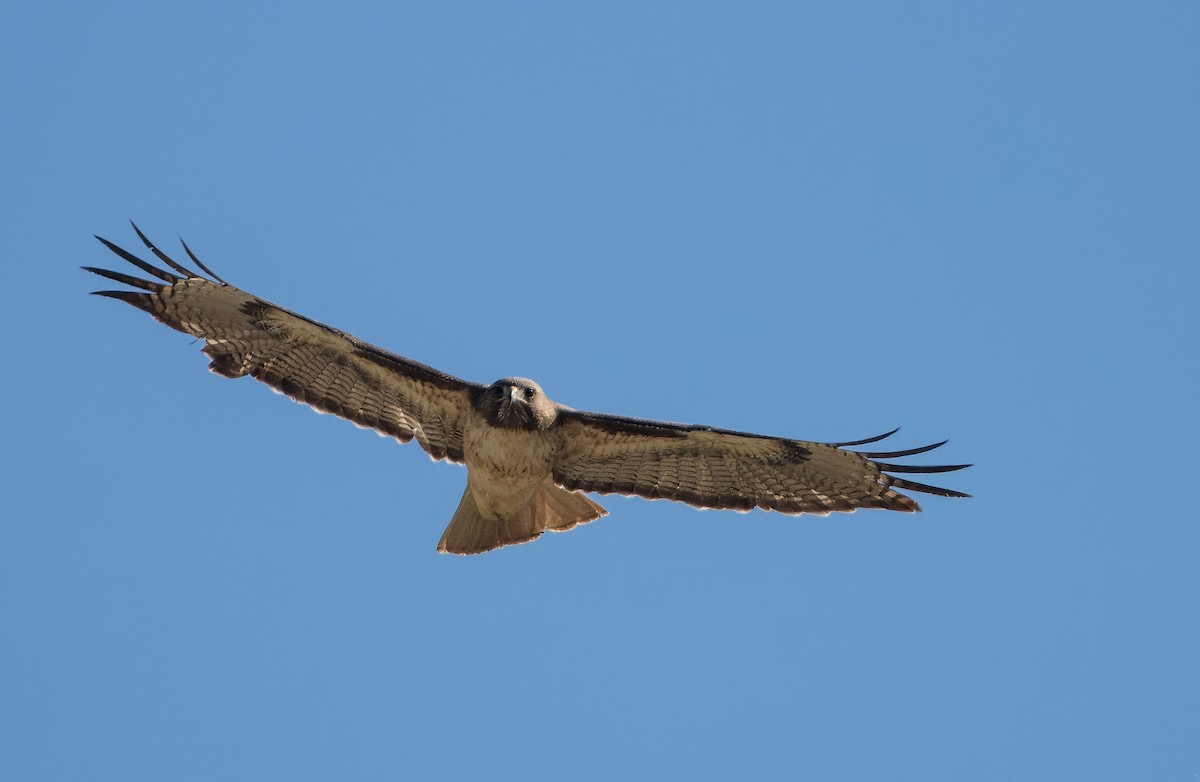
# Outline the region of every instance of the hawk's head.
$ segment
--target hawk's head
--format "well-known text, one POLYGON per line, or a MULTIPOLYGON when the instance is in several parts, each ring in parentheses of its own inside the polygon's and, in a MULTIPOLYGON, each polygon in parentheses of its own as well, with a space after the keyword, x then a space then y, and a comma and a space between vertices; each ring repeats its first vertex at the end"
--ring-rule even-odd
POLYGON ((547 398, 540 386, 534 381, 524 378, 509 377, 498 380, 487 387, 474 393, 471 398, 475 409, 493 426, 531 430, 546 429, 553 424, 557 416, 557 405, 547 398))

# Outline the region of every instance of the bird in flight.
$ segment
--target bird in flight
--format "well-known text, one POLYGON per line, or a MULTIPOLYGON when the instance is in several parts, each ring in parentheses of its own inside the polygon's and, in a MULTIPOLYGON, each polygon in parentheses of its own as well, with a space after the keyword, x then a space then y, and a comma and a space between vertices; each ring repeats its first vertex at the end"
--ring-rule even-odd
POLYGON ((249 375, 297 401, 404 442, 415 440, 432 458, 465 464, 467 483, 458 507, 437 546, 439 552, 474 554, 535 539, 545 531, 564 531, 607 514, 586 492, 622 494, 679 501, 695 507, 747 511, 755 507, 787 514, 846 512, 868 507, 915 513, 921 507, 898 489, 954 498, 970 495, 892 475, 951 472, 970 465, 911 465, 882 461, 929 452, 946 442, 897 451, 854 451, 847 448, 879 442, 895 432, 852 442, 818 443, 714 428, 574 410, 550 400, 534 380, 505 377, 488 385, 469 382, 380 348, 240 290, 214 274, 183 242, 183 249, 203 274, 195 273, 166 255, 134 225, 138 238, 167 269, 160 268, 97 236, 102 244, 154 280, 96 267, 83 269, 135 289, 94 292, 133 305, 172 328, 204 340, 211 371, 228 379, 249 375))

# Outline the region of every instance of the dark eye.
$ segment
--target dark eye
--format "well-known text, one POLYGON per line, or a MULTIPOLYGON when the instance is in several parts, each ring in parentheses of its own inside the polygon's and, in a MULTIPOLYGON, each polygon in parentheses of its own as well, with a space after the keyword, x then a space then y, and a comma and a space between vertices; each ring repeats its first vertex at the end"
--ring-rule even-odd
POLYGON ((524 397, 528 400, 534 399, 535 394, 535 389, 531 388, 524 388, 524 397))
POLYGON ((494 397, 502 397, 504 392, 502 386, 492 386, 491 392, 494 397))

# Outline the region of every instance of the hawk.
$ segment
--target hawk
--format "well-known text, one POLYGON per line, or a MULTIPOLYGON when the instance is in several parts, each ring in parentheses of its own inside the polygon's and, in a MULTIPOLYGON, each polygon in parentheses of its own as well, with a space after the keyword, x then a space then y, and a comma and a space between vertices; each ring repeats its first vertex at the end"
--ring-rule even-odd
POLYGON ((172 328, 204 340, 210 370, 228 379, 249 375, 297 401, 404 442, 415 440, 432 458, 465 464, 468 476, 462 498, 436 549, 442 553, 473 554, 533 540, 547 530, 564 531, 606 515, 606 510, 583 493, 613 493, 679 501, 695 507, 747 511, 755 507, 787 514, 823 514, 869 508, 914 512, 921 508, 898 489, 955 498, 969 495, 891 475, 950 472, 970 465, 919 466, 880 461, 929 452, 946 441, 907 450, 865 452, 846 449, 880 441, 897 431, 853 442, 819 443, 692 425, 580 411, 553 402, 536 382, 516 376, 485 385, 469 382, 380 348, 240 290, 209 270, 183 242, 183 249, 203 274, 191 271, 162 252, 134 225, 138 238, 167 269, 160 268, 97 236, 102 245, 155 280, 90 266, 83 269, 135 289, 94 292, 131 304, 172 328))

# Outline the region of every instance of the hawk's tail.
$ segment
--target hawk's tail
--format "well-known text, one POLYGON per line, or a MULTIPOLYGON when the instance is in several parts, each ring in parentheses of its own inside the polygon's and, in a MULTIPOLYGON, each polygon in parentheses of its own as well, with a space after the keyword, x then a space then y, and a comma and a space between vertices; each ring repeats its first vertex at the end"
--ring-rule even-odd
POLYGON ((531 541, 547 530, 564 531, 606 515, 607 511, 585 495, 560 488, 548 479, 534 491, 527 504, 510 517, 498 520, 485 519, 479 512, 469 485, 464 493, 457 510, 438 544, 438 552, 458 554, 477 554, 508 545, 513 545, 531 541))

